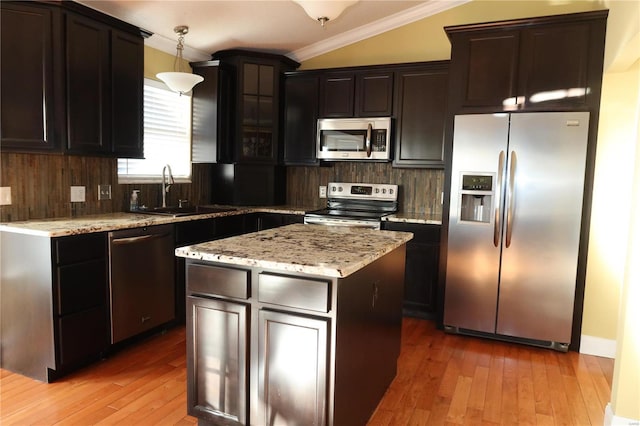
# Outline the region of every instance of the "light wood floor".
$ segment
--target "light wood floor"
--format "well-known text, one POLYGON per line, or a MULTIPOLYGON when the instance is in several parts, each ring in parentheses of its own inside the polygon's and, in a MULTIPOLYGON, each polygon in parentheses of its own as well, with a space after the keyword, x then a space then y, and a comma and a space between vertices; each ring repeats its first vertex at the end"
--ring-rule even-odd
MULTIPOLYGON (((455 425, 459 424, 510 425, 525 424, 602 425, 605 405, 610 399, 613 360, 570 353, 565 354, 524 346, 445 334, 435 328, 432 322, 406 318, 403 324, 403 344, 398 373, 368 425, 455 425)), ((51 384, 45 384, 2 370, 0 378, 0 425, 194 425, 197 419, 186 415, 185 352, 185 334, 183 328, 176 328, 163 335, 157 336, 51 384)))

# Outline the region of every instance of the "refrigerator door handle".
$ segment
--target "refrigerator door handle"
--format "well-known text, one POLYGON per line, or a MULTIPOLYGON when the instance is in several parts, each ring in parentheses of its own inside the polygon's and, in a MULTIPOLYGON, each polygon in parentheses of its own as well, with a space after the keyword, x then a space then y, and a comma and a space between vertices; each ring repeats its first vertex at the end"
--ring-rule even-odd
MULTIPOLYGON (((498 195, 496 198, 494 213, 494 229, 493 242, 495 247, 498 247, 500 242, 500 230, 501 226, 500 221, 500 204, 501 204, 499 199, 500 195, 498 195)), ((501 151, 499 155, 498 175, 497 190, 495 194, 502 194, 503 189, 504 170, 505 156, 505 152, 501 151)))
POLYGON ((506 219, 506 228, 505 247, 509 248, 511 244, 512 230, 513 226, 514 212, 515 201, 514 203, 515 185, 515 176, 517 165, 517 156, 515 151, 512 151, 511 154, 510 164, 509 181, 509 188, 507 200, 508 203, 506 219))

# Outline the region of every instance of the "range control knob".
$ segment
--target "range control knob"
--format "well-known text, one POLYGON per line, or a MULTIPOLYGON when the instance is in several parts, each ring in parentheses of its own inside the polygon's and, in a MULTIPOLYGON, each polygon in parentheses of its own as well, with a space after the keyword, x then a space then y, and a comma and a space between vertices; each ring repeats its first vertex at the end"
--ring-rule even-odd
POLYGON ((389 190, 389 194, 393 195, 394 191, 391 187, 389 190))

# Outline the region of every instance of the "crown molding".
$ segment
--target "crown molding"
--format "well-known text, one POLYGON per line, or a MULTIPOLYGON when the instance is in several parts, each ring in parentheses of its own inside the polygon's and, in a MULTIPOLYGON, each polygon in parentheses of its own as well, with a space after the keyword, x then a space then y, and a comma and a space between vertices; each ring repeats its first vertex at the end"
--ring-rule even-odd
POLYGON ((298 62, 301 62, 371 37, 425 18, 466 3, 472 0, 437 0, 433 1, 428 1, 423 4, 405 10, 354 29, 326 39, 289 53, 285 55, 298 62))

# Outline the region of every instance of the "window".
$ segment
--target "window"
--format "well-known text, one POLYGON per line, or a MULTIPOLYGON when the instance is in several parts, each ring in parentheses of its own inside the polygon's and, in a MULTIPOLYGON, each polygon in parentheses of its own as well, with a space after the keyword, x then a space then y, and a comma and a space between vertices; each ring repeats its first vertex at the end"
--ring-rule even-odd
POLYGON ((163 83, 148 79, 144 80, 144 159, 118 159, 117 173, 119 183, 156 183, 161 180, 163 167, 169 163, 176 182, 190 182, 191 178, 191 96, 177 94, 169 90, 163 83))

